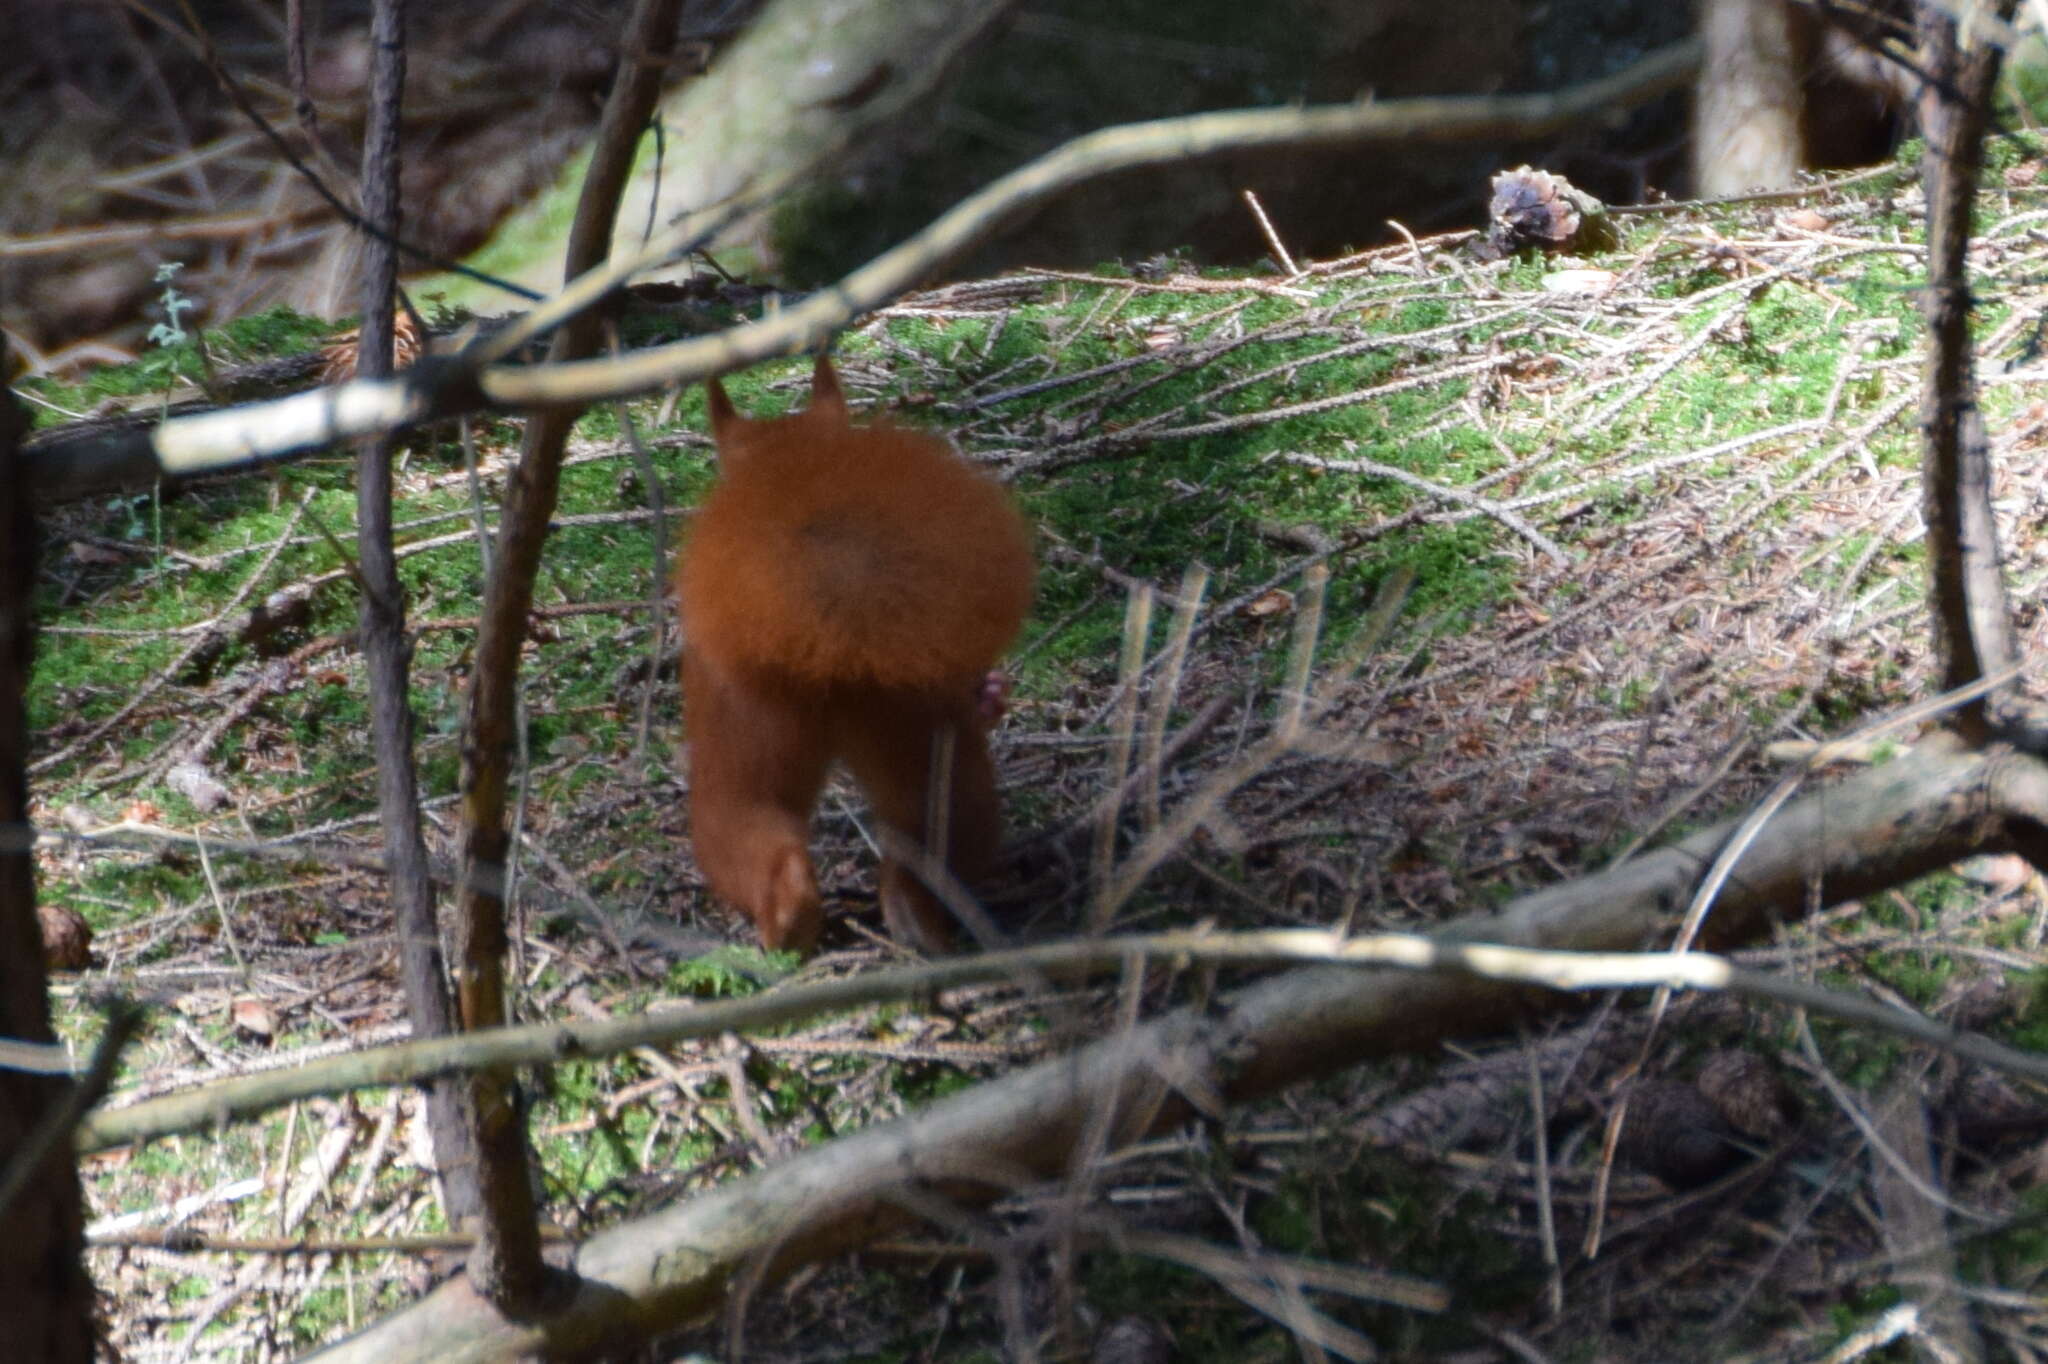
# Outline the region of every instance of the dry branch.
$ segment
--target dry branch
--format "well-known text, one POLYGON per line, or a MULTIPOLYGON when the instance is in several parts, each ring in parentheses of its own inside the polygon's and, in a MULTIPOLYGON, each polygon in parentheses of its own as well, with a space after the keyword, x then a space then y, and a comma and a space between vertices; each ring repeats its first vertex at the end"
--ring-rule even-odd
MULTIPOLYGON (((1923 491, 1929 548, 1929 594, 1946 689, 1957 688, 2009 667, 2017 655, 1991 503, 1989 444, 1976 394, 1967 254, 1991 101, 2003 50, 1981 32, 1958 34, 1958 21, 1941 6, 1927 5, 1921 17, 1922 47, 1931 75, 1921 98, 1920 118, 1927 135, 1923 176, 1927 185, 1928 282, 1924 305, 1929 333, 1922 393, 1923 491)), ((1961 708, 1954 721, 1975 738, 1986 734, 1985 701, 1961 708)), ((1972 19, 2008 20, 2017 0, 1999 0, 1967 9, 1972 19)))
MULTIPOLYGON (((19 1356, 68 1364, 93 1358, 93 1287, 82 1262, 82 1202, 77 1171, 59 1125, 68 1097, 80 1092, 61 1077, 46 1071, 0 1070, 0 1295, 7 1303, 4 1337, 19 1356)), ((0 1037, 22 1046, 54 1043, 37 907, 26 763, 29 746, 27 694, 32 667, 37 537, 18 440, 27 422, 12 393, 0 389, 0 1037)), ((7 343, 0 337, 0 367, 4 367, 7 343)))
MULTIPOLYGON (((251 1116, 302 1099, 474 1070, 595 1058, 656 1045, 780 1026, 843 1008, 926 996, 938 989, 1122 970, 1144 958, 1209 965, 1260 966, 1306 961, 1435 973, 1562 991, 1639 988, 1721 990, 1752 1001, 1783 1003, 1937 1047, 1975 1063, 2048 1082, 2048 1061, 1916 1013, 1777 975, 1738 968, 1712 954, 1684 952, 1588 952, 1457 941, 1394 933, 1352 938, 1326 930, 1285 930, 1237 934, 1190 931, 1078 941, 989 954, 945 964, 881 971, 733 1002, 592 1023, 534 1025, 383 1047, 277 1066, 99 1114, 80 1123, 80 1145, 94 1149, 201 1129, 224 1119, 251 1116)), ((57 1074, 69 1067, 36 1054, 21 1056, 24 1067, 57 1074)))
MULTIPOLYGON (((580 408, 552 407, 529 416, 518 461, 506 483, 496 543, 485 556, 486 583, 465 720, 462 783, 462 866, 457 899, 456 996, 461 1024, 468 1031, 505 1025, 510 1016, 504 981, 506 894, 512 873, 506 807, 515 750, 523 748, 519 658, 567 443, 580 408)), ((489 1069, 470 1076, 468 1090, 483 1201, 478 1244, 467 1271, 481 1292, 515 1315, 532 1308, 544 1284, 525 1110, 512 1074, 489 1069)), ((656 101, 664 66, 674 43, 679 0, 636 0, 622 37, 626 55, 606 104, 566 247, 570 278, 602 265, 637 147, 656 101)), ((550 361, 582 358, 596 351, 602 318, 590 311, 571 319, 551 340, 550 361)))
MULTIPOLYGON (((96 1150, 254 1115, 297 1099, 376 1085, 411 1083, 459 1070, 601 1055, 687 1038, 772 1027, 833 1010, 972 984, 1118 963, 1128 951, 1193 952, 1212 962, 1267 963, 1305 956, 1470 973, 1568 989, 1640 984, 1723 987, 1876 1025, 2031 1074, 2035 1065, 1902 1020, 1917 1018, 1752 973, 1708 980, 1687 968, 1576 964, 1563 974, 1533 964, 1510 973, 1475 961, 1424 960, 1426 939, 1401 934, 1351 940, 1319 933, 1252 934, 1241 939, 1195 934, 1069 943, 877 972, 797 990, 602 1023, 544 1024, 408 1043, 230 1081, 94 1114, 79 1127, 80 1150, 96 1150)), ((1908 756, 1791 803, 1753 837, 1699 937, 1708 948, 1741 944, 1824 905, 1886 889, 1975 853, 2028 847, 2048 818, 2048 769, 2011 751, 1965 752, 1954 737, 1936 735, 1908 756)), ((1566 952, 1624 953, 1676 936, 1695 885, 1749 821, 1726 822, 1607 872, 1531 894, 1499 914, 1455 920, 1436 936, 1443 943, 1489 943, 1566 952)), ((1424 1039, 1489 1032, 1513 1018, 1510 999, 1481 990, 1494 1006, 1460 1019, 1464 993, 1424 1039)), ((1309 1036, 1304 1059, 1277 1085, 1315 1070, 1317 1041, 1309 1036)))
MULTIPOLYGON (((608 1349, 716 1309, 738 1275, 763 1268, 771 1275, 860 1243, 906 1223, 905 1193, 983 1201, 1063 1171, 1092 1123, 1118 1144, 1366 1058, 1429 1048, 1450 1038, 1496 1031, 1561 998, 1472 976, 1323 966, 1284 974, 1247 988, 1221 1009, 1184 1011, 802 1155, 641 1222, 600 1234, 578 1252, 576 1295, 544 1321, 506 1323, 459 1281, 320 1357, 331 1360, 503 1359, 533 1352, 608 1349)), ((1811 910, 1907 881, 1972 850, 2036 842, 2048 803, 2048 769, 2010 750, 1972 751, 1939 734, 1907 756, 1790 804, 1754 842, 1705 927, 1704 941, 1722 946, 1752 939, 1811 910)), ((1693 885, 1734 827, 1722 824, 1614 870, 1526 897, 1497 914, 1459 920, 1436 941, 1615 952, 1669 939, 1693 885)), ((985 959, 929 967, 939 985, 972 978, 985 959)), ((84 1136, 90 1144, 111 1139, 124 1114, 101 1117, 84 1136)), ((717 1008, 774 1010, 775 996, 717 1008)))
MULTIPOLYGON (((359 632, 366 669, 376 764, 379 825, 386 851, 387 883, 409 1021, 420 1036, 447 1035, 455 1026, 422 827, 410 684, 411 649, 405 634, 405 601, 393 547, 392 514, 394 436, 386 431, 365 437, 356 453, 359 632)), ((371 50, 375 54, 363 151, 362 201, 365 218, 381 231, 365 245, 356 372, 378 382, 393 371, 395 332, 392 302, 398 281, 394 233, 399 222, 400 120, 405 67, 404 0, 375 0, 370 23, 371 50)), ((477 1166, 460 1083, 443 1078, 426 1088, 428 1126, 450 1218, 458 1226, 478 1212, 477 1166)))

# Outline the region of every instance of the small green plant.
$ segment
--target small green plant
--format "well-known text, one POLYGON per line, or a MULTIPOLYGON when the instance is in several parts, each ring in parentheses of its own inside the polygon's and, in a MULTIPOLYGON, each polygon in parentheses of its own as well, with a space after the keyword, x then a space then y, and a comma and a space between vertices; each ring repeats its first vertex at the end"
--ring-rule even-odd
POLYGON ((770 980, 794 969, 796 959, 793 953, 769 953, 754 947, 719 947, 699 957, 677 963, 670 971, 668 984, 672 992, 710 999, 740 998, 759 992, 765 975, 770 980))
POLYGON ((163 312, 165 320, 154 325, 146 336, 151 344, 166 348, 181 344, 189 338, 181 323, 181 314, 195 307, 194 301, 180 292, 175 286, 176 275, 183 269, 183 262, 168 261, 160 264, 154 276, 154 282, 163 286, 157 303, 163 312))
MULTIPOLYGON (((177 362, 171 351, 191 339, 180 318, 195 306, 194 300, 177 289, 174 281, 184 266, 183 262, 165 261, 158 266, 153 279, 161 288, 157 302, 165 320, 152 325, 146 339, 163 352, 161 375, 163 406, 168 410, 169 396, 177 378, 177 362)), ((126 511, 129 519, 123 538, 139 541, 147 530, 160 545, 162 537, 161 508, 153 489, 147 494, 117 499, 108 505, 110 511, 126 511), (145 504, 153 511, 149 524, 145 524, 141 510, 145 504)))
POLYGON ((117 515, 125 514, 127 521, 121 532, 121 538, 132 541, 141 540, 150 532, 150 519, 144 516, 145 509, 154 505, 154 497, 150 494, 135 494, 115 497, 106 504, 106 510, 117 515))

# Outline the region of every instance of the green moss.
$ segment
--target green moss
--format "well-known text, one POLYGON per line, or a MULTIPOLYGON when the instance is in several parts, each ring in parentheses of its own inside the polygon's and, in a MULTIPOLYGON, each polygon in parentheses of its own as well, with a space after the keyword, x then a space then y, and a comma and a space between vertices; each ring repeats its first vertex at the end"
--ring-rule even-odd
MULTIPOLYGON (((989 314, 881 317, 839 343, 885 413, 955 432, 970 453, 1004 453, 1044 551, 1016 700, 1045 718, 1004 759, 1031 773, 1054 744, 1102 737, 1091 716, 1116 672, 1128 582, 1171 588, 1191 563, 1209 566, 1211 606, 1273 584, 1296 593, 1311 562, 1331 570, 1318 659, 1346 650, 1390 574, 1413 573, 1413 591, 1369 663, 1405 680, 1475 633, 1519 639, 1608 591, 1598 574, 1532 584, 1528 543, 1458 493, 1523 507, 1581 563, 1661 517, 1682 480, 1747 478, 1789 488, 1900 389, 1880 363, 1909 355, 1919 337, 1911 262, 1882 252, 1844 256, 1825 277, 1739 289, 1661 220, 1630 225, 1636 254, 1592 263, 1647 273, 1656 299, 1722 290, 1647 349, 1688 352, 1669 372, 1631 352, 1640 315, 1531 316, 1553 260, 1315 286, 1336 312, 1303 329, 1296 302, 1246 286, 1162 294, 1129 270, 1045 288, 989 314), (1826 415, 1828 424, 1652 474, 1634 466, 1826 415), (1208 341, 1231 347, 1197 368, 1185 348, 1208 341), (1483 375, 1449 372, 1489 354, 1501 362, 1483 375), (1321 407, 1266 422, 1274 407, 1321 407)), ((355 628, 352 460, 336 453, 252 479, 63 509, 50 540, 39 604, 45 624, 30 710, 44 753, 55 753, 132 705, 128 719, 38 773, 38 801, 114 814, 133 797, 153 801, 168 823, 198 827, 208 818, 139 776, 235 687, 291 652, 328 642, 221 738, 209 760, 247 806, 229 828, 264 838, 375 812, 361 657, 334 640, 355 628), (206 658, 179 662, 200 622, 326 574, 307 618, 267 642, 233 637, 206 658)), ((682 866, 680 789, 663 778, 677 721, 672 649, 646 602, 667 569, 654 561, 643 473, 619 452, 620 421, 609 404, 582 419, 536 596, 526 642, 527 830, 571 864, 579 889, 608 907, 685 917, 700 906, 682 866), (650 746, 637 750, 639 688, 657 676, 650 746), (576 826, 601 804, 601 835, 576 826)), ((1279 1252, 1392 1264, 1460 1287, 1454 1318, 1429 1325, 1354 1304, 1330 1309, 1395 1352, 1441 1353, 1468 1345, 1461 1321, 1528 1301, 1536 1272, 1494 1228, 1508 1210, 1347 1148, 1300 1161, 1250 1209, 1258 1235, 1279 1252)), ((433 545, 400 560, 415 635, 411 659, 423 794, 443 801, 460 787, 460 727, 484 573, 453 433, 434 429, 409 440, 398 473, 401 546, 433 545)), ((607 1215, 629 1207, 635 1177, 719 1159, 724 1137, 615 1097, 650 1077, 633 1058, 564 1067, 535 1105, 548 1189, 607 1215)), ((1283 1329, 1217 1301, 1214 1284, 1149 1260, 1091 1256, 1089 1297, 1100 1308, 1172 1315, 1185 1359, 1286 1358, 1283 1329)), ((906 1104, 932 1103, 974 1082, 953 1066, 753 1057, 747 1077, 760 1112, 811 1142, 863 1120, 840 1095, 860 1073, 906 1104)), ((1900 700, 1906 662, 1860 659, 1822 676, 1797 669, 1714 677, 1714 722, 1772 731, 1790 714, 1838 730, 1900 700)), ((1285 608, 1208 615, 1177 723, 1217 696, 1232 704, 1232 744, 1259 736, 1294 630, 1285 608)), ((188 855, 94 855, 45 886, 106 931, 174 910, 218 918, 207 877, 188 855)), ((1970 961, 1959 954, 1895 951, 1892 933, 1958 910, 1975 892, 1951 877, 1867 905, 1863 922, 1888 936, 1833 983, 1932 1002, 1970 961)), ((1670 701, 1655 675, 1618 668, 1625 645, 1559 632, 1572 665, 1540 670, 1518 715, 1588 695, 1631 735, 1670 701)), ((1428 792, 1372 876, 1450 879, 1469 906, 1499 905, 1521 888, 1515 874, 1473 873, 1472 834, 1435 818, 1428 792)), ((617 990, 604 1003, 621 1012, 667 997, 743 998, 794 970, 795 961, 734 945, 617 990)), ((1848 595, 1918 578, 1926 551, 1858 523, 1804 553, 1823 588, 1848 595)), ((711 483, 698 387, 660 424, 655 397, 633 408, 672 513, 690 507, 711 483)), ((1755 532, 1710 547, 1709 577, 1772 574, 1775 530, 1814 510, 1801 494, 1755 503, 1755 532)), ((1005 790, 1011 829, 1069 829, 1099 789, 1064 772, 1005 790)), ((1855 1086, 1881 1086, 1908 1052, 1888 1040, 1816 1021, 1830 1067, 1855 1086)), ((1272 853, 1215 837, 1199 889, 1252 901, 1273 886, 1272 853)), ((771 415, 804 401, 808 361, 788 358, 728 378, 741 409, 771 415)), ((274 923, 278 942, 346 943, 362 935, 362 915, 310 894, 274 923)), ((1133 924, 1186 924, 1207 907, 1165 871, 1126 908, 1133 924)), ((1404 748, 1463 742, 1432 727, 1427 701, 1400 695, 1342 724, 1406 726, 1404 748)), ((303 322, 278 313, 209 334, 208 346, 301 347, 303 322)), ((472 423, 494 509, 519 432, 515 422, 472 423)), ((1893 477, 1916 459, 1909 418, 1847 455, 1893 477)), ((873 856, 845 838, 838 866, 820 865, 837 902, 871 895, 873 856)), ((71 391, 69 401, 156 390, 176 354, 71 391)), ((1302 859, 1380 858, 1351 829, 1301 834, 1302 859)), ((1705 589, 1670 603, 1673 638, 1685 639, 1731 604, 1705 589)), ((262 873, 228 858, 213 867, 224 898, 258 894, 262 873)), ((165 1183, 190 1172, 200 1145, 146 1147, 165 1183)), ((559 990, 581 963, 568 952, 544 964, 538 988, 559 990)), ((316 1335, 341 1300, 321 1296, 293 1324, 316 1335)), ((1599 862, 1630 841, 1625 827, 1571 856, 1599 862)), ((2011 384, 1984 397, 1994 417, 2032 399, 2011 384)), ((872 1034, 891 1040, 913 1010, 876 1010, 872 1034)), ((252 1124, 236 1153, 257 1161, 276 1131, 252 1124)), ((2015 1031, 2038 1049, 2048 1008, 2034 1007, 2015 1031)), ((1659 544, 1693 554, 1702 528, 1686 524, 1659 544)), ((732 1100, 712 1083, 697 1096, 708 1114, 732 1100)), ((540 937, 588 931, 561 913, 540 937)), ((1163 645, 1172 612, 1158 610, 1148 644, 1163 645)), ((61 1024, 84 1037, 97 1025, 76 1009, 61 1024)), ((819 821, 844 835, 846 816, 829 802, 819 821)), ((1755 221, 1726 210, 1731 239, 1755 221)), ((2017 303, 1989 297, 1986 324, 2017 303)), ((1290 769, 1246 799, 1296 781, 1290 769)))

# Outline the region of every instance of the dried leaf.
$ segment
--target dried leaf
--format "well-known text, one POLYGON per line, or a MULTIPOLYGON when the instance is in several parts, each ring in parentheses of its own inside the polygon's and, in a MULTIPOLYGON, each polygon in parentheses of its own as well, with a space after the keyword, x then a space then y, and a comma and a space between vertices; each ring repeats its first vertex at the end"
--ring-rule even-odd
POLYGON ((2011 894, 2026 885, 2032 870, 2025 860, 2014 854, 1973 856, 1957 864, 1955 870, 1963 878, 1983 886, 1998 894, 2011 894))
POLYGON ((233 1001, 230 1012, 232 1020, 237 1028, 247 1033, 266 1039, 274 1039, 278 1031, 278 1021, 275 1013, 268 1001, 255 996, 243 996, 233 1001))
POLYGON ((1263 593, 1243 608, 1244 614, 1254 618, 1263 618, 1292 612, 1295 602, 1293 594, 1282 589, 1275 588, 1263 593))
POLYGON ((74 540, 69 543, 66 551, 67 557, 80 564, 98 566, 113 565, 125 562, 128 556, 117 550, 74 540))

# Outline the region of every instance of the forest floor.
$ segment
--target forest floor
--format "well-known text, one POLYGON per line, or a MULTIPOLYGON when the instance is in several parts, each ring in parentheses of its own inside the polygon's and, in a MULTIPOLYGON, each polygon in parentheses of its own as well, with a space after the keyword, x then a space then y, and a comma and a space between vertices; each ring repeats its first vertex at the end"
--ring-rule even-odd
MULTIPOLYGON (((1037 529, 1042 577, 995 750, 1016 852, 995 909, 1023 940, 1074 933, 1110 866, 1156 821, 1223 800, 1115 913, 1115 926, 1419 928, 1601 866, 1729 813, 1782 777, 1799 742, 1835 736, 1933 692, 1917 473, 1919 186, 1896 168, 1792 199, 1622 215, 1620 247, 1594 258, 1486 260, 1453 234, 1278 273, 1193 271, 1172 258, 1093 272, 1023 272, 908 296, 841 337, 836 354, 856 408, 942 429, 1015 488, 1037 529), (1306 690, 1311 741, 1245 780, 1235 761, 1273 725, 1291 690, 1306 690), (1142 590, 1148 670, 1134 694, 1118 667, 1142 590), (1140 771, 1105 846, 1103 795, 1140 771), (1287 660, 1314 640, 1305 688, 1287 660)), ((1654 1028, 1634 1011, 1598 1009, 1519 1039, 1367 1068, 1114 1158, 1092 1189, 1101 1211, 1210 1255, 1144 1256, 1060 1233, 1053 1190, 1024 1189, 963 1236, 940 1231, 768 1288, 674 1347, 764 1360, 1079 1357, 1115 1333, 1190 1360, 1286 1359, 1368 1336, 1391 1358, 1812 1359, 1880 1322, 1897 1296, 1860 1116, 1903 1088, 1935 1115, 1950 1198, 1997 1224, 1959 1254, 1981 1326, 2015 1359, 2048 1352, 2039 1231, 2003 1220, 2043 1206, 2048 1111, 2008 1092, 1993 1124, 1968 1075, 1877 1038, 1706 998, 1654 1028), (1761 1158, 1697 1190, 1629 1151, 1604 1185, 1601 1134, 1616 1079, 1640 1053, 1647 1079, 1695 1089, 1720 1066, 1761 1064, 1784 1103, 1749 1135, 1761 1158), (1452 1292, 1446 1314, 1243 1277, 1247 1252, 1416 1275, 1452 1292)), ((115 1103, 405 1033, 380 879, 365 692, 344 551, 355 520, 348 458, 330 453, 252 477, 54 509, 45 522, 34 778, 45 897, 91 923, 94 963, 59 983, 66 1038, 89 1044, 109 987, 154 1001, 115 1103)), ((602 1017, 865 970, 898 954, 880 935, 864 809, 848 786, 827 795, 814 848, 834 915, 822 954, 799 969, 752 949, 748 924, 708 898, 687 847, 664 554, 711 477, 699 390, 589 414, 578 430, 528 639, 515 957, 522 1018, 602 1017)), ((419 1293, 438 1270, 412 1253, 187 1253, 164 1241, 169 1226, 216 1237, 392 1238, 442 1229, 413 1094, 369 1091, 85 1162, 109 1338, 125 1359, 268 1358, 332 1338, 419 1293)), ((550 1219, 574 1238, 1113 1027, 1115 994, 980 987, 759 1036, 556 1066, 531 1113, 550 1219)), ((2040 965, 2048 892, 2019 866, 1994 861, 1788 928, 1748 960, 1879 991, 2039 1046, 2025 975, 2040 965)), ((2041 652, 2048 488, 2041 348, 2048 186, 2010 144, 1995 153, 1972 267, 1999 523, 2025 655, 2041 652)), ((461 698, 482 573, 478 543, 518 443, 514 422, 471 422, 472 472, 453 426, 411 436, 399 470, 401 566, 417 636, 414 705, 432 851, 450 852, 461 698)), ((71 386, 24 384, 44 423, 177 397, 179 378, 308 346, 317 325, 270 313, 71 386)), ((728 380, 743 411, 799 402, 804 367, 789 360, 728 380)), ((1213 982, 1165 971, 1142 991, 1147 1013, 1193 998, 1213 982)))

